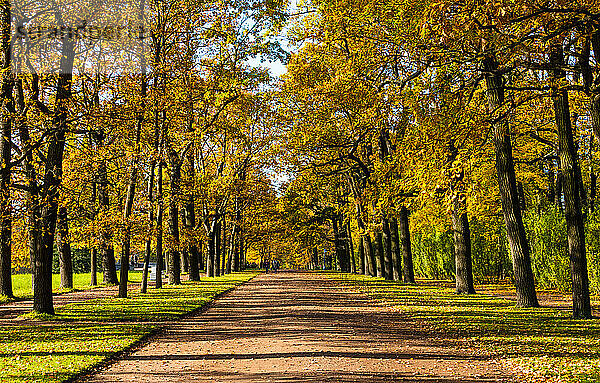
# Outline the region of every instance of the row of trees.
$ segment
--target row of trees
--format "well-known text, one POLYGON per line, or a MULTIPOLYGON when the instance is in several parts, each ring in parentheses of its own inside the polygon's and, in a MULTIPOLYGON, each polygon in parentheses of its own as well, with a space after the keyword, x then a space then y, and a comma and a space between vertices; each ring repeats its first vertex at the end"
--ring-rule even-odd
POLYGON ((595 142, 600 136, 600 9, 596 1, 502 1, 470 3, 450 1, 398 2, 313 0, 311 10, 303 14, 290 29, 291 38, 300 48, 290 61, 277 98, 282 127, 286 132, 287 161, 296 175, 284 196, 299 207, 292 213, 306 215, 297 222, 299 240, 320 254, 323 242, 314 241, 319 235, 333 241, 338 266, 345 271, 357 270, 390 279, 414 282, 408 214, 414 238, 423 238, 432 233, 451 233, 455 276, 457 293, 473 293, 473 250, 471 227, 476 227, 477 248, 488 252, 492 247, 508 249, 519 307, 537 307, 531 243, 540 234, 525 227, 523 213, 533 216, 531 223, 559 209, 565 222, 560 236, 566 239, 573 299, 573 317, 591 318, 585 225, 597 217, 593 215, 596 193, 595 142), (357 253, 359 266, 352 265, 352 253, 357 253))
MULTIPOLYGON (((72 287, 71 247, 88 248, 91 256, 92 284, 96 284, 97 257, 102 259, 103 283, 119 284, 119 297, 127 297, 128 266, 133 252, 144 258, 143 291, 147 288, 149 258, 156 256, 158 276, 166 266, 170 284, 180 284, 182 265, 191 280, 198 280, 201 267, 209 277, 240 269, 258 223, 252 220, 252 213, 272 198, 272 186, 263 169, 269 164, 271 108, 266 85, 271 80, 267 70, 248 66, 251 57, 277 57, 281 52, 269 39, 269 31, 278 30, 283 17, 281 2, 200 2, 183 0, 116 4, 112 10, 99 10, 96 2, 60 2, 50 5, 19 4, 7 1, 2 3, 1 46, 2 84, 0 194, 0 294, 12 297, 11 270, 29 267, 33 275, 34 312, 54 313, 51 280, 53 255, 59 253, 62 287, 72 287), (139 26, 140 35, 126 43, 105 38, 89 40, 80 32, 91 25, 100 29, 139 26), (44 38, 25 36, 15 45, 15 31, 53 31, 44 38), (116 277, 115 254, 120 258, 120 278, 116 277), (115 16, 115 8, 126 13, 115 16)), ((155 287, 160 288, 163 281, 158 277, 155 287)))

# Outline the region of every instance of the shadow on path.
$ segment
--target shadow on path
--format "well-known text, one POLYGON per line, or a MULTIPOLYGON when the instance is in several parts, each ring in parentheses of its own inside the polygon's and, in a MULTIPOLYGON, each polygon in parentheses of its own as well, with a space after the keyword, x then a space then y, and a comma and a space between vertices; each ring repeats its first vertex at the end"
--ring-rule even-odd
POLYGON ((497 382, 508 381, 494 361, 487 358, 470 355, 468 351, 456 348, 456 342, 438 338, 439 334, 431 334, 406 316, 374 302, 364 295, 342 287, 337 282, 317 273, 280 272, 276 274, 261 275, 218 300, 205 312, 172 325, 150 343, 107 368, 82 380, 90 382, 443 382, 497 382))

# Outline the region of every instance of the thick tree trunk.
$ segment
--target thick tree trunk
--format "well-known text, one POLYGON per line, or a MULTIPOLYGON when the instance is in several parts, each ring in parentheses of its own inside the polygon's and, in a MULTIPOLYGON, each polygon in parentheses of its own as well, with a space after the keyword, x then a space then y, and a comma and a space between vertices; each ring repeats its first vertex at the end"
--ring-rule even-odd
POLYGON ((502 75, 498 70, 498 65, 494 56, 488 56, 483 63, 485 74, 489 112, 492 116, 493 126, 493 138, 496 156, 495 162, 502 205, 513 266, 517 296, 517 305, 521 307, 539 307, 535 290, 535 286, 530 257, 530 248, 527 240, 518 198, 509 126, 505 118, 496 116, 496 111, 504 106, 504 87, 502 75))
POLYGON ((413 263, 411 246, 410 235, 409 223, 408 218, 408 212, 405 206, 401 206, 399 219, 398 223, 399 227, 400 242, 401 242, 403 257, 403 279, 405 283, 415 284, 413 263))
MULTIPOLYGON (((581 199, 581 175, 573 135, 573 128, 571 124, 570 108, 567 89, 554 85, 552 95, 555 118, 558 131, 558 153, 562 169, 568 246, 571 269, 573 306, 573 318, 591 318, 591 311, 589 291, 589 284, 585 246, 585 238, 581 199)), ((564 55, 562 45, 558 43, 552 47, 550 54, 550 63, 557 68, 564 66, 564 55)), ((565 73, 560 69, 554 69, 553 74, 556 84, 565 79, 565 73)))
POLYGON ((400 250, 400 242, 398 232, 398 223, 396 218, 391 218, 390 221, 391 248, 392 260, 392 266, 393 280, 398 281, 402 281, 402 256, 400 250))
POLYGON ((12 249, 11 244, 12 222, 12 211, 10 193, 11 171, 10 161, 11 159, 11 121, 10 117, 3 116, 0 125, 0 132, 2 136, 0 143, 0 295, 8 297, 13 297, 12 281, 12 263, 11 259, 12 249))
POLYGON ((0 295, 7 297, 13 297, 12 280, 12 263, 11 259, 12 251, 11 243, 12 227, 12 211, 10 194, 11 168, 10 164, 11 158, 12 142, 11 138, 12 132, 12 118, 9 114, 15 111, 12 93, 14 86, 14 80, 11 68, 11 22, 12 18, 10 1, 3 1, 0 7, 0 40, 0 64, 2 81, 1 88, 2 115, 0 121, 0 242, 0 295))
POLYGON ((456 274, 456 293, 461 294, 474 294, 475 292, 473 281, 472 265, 471 242, 469 223, 467 213, 458 211, 453 211, 451 216, 454 240, 455 266, 456 274))
POLYGON ((34 268, 33 311, 48 314, 54 314, 52 291, 52 262, 58 207, 60 187, 62 178, 62 167, 64 154, 68 115, 68 107, 67 103, 71 96, 72 73, 74 56, 74 40, 68 37, 62 39, 62 47, 60 69, 56 93, 55 108, 45 161, 43 183, 41 199, 45 202, 40 211, 41 232, 35 257, 34 268))
POLYGON ((377 266, 376 255, 373 247, 372 240, 370 234, 365 233, 362 237, 365 254, 366 264, 366 270, 369 276, 377 277, 377 266))
MULTIPOLYGON (((451 171, 450 178, 450 188, 452 200, 452 204, 451 219, 453 232, 455 264, 455 275, 456 293, 461 294, 475 294, 473 282, 471 243, 470 230, 468 218, 466 211, 466 197, 464 181, 464 170, 454 168, 454 164, 458 156, 458 149, 454 146, 454 142, 450 141, 449 146, 448 167, 451 171)), ((523 190, 520 184, 520 194, 522 203, 524 204, 523 190)))
POLYGON ((68 227, 67 210, 65 207, 61 207, 58 214, 57 233, 56 243, 59 257, 60 277, 60 287, 63 289, 73 289, 73 268, 71 252, 71 248, 68 236, 68 227))

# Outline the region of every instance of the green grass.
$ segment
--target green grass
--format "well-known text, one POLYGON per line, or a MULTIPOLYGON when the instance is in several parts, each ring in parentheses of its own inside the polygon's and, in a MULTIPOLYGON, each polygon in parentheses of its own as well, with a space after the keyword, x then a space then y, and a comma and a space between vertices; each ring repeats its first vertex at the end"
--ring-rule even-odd
POLYGON ((416 285, 405 285, 376 278, 347 274, 328 274, 332 278, 340 279, 346 284, 359 289, 374 298, 385 302, 428 327, 445 338, 455 341, 458 346, 475 354, 497 357, 507 369, 514 372, 520 381, 541 382, 595 382, 600 380, 600 319, 588 320, 575 320, 570 317, 570 312, 551 308, 533 309, 520 309, 511 301, 478 294, 469 296, 455 294, 452 285, 445 281, 421 281, 416 285))
POLYGON ((137 293, 126 299, 98 299, 80 303, 75 303, 57 308, 55 316, 44 322, 21 324, 17 322, 10 325, 0 326, 0 381, 14 383, 34 382, 43 383, 51 383, 62 382, 94 366, 118 352, 126 349, 158 328, 163 321, 175 319, 202 307, 213 299, 216 295, 226 291, 254 277, 258 273, 252 272, 244 272, 213 278, 204 278, 199 282, 185 282, 180 286, 166 286, 160 290, 152 289, 146 294, 137 293))
MULTIPOLYGON (((31 274, 18 274, 12 276, 13 292, 16 298, 21 299, 31 299, 32 295, 31 274)), ((78 273, 73 275, 73 290, 83 290, 93 288, 98 286, 90 286, 90 281, 91 273, 78 273)), ((60 274, 53 274, 52 278, 53 290, 56 293, 64 293, 72 290, 60 289, 60 274)), ((133 282, 141 282, 141 271, 129 271, 129 280, 133 282)), ((7 301, 6 297, 0 297, 0 303, 7 301)), ((102 279, 102 276, 99 272, 97 276, 100 283, 102 279)))

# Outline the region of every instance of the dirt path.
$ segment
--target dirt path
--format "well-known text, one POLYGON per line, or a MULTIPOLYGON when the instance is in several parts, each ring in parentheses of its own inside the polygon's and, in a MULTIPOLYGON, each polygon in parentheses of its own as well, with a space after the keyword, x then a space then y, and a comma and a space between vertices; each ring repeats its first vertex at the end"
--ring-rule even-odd
POLYGON ((205 312, 172 325, 143 347, 94 375, 83 378, 82 382, 398 382, 497 382, 508 381, 493 361, 470 356, 467 350, 461 350, 427 332, 401 314, 373 302, 363 295, 340 287, 339 283, 318 274, 282 272, 277 274, 261 275, 218 300, 205 312))

